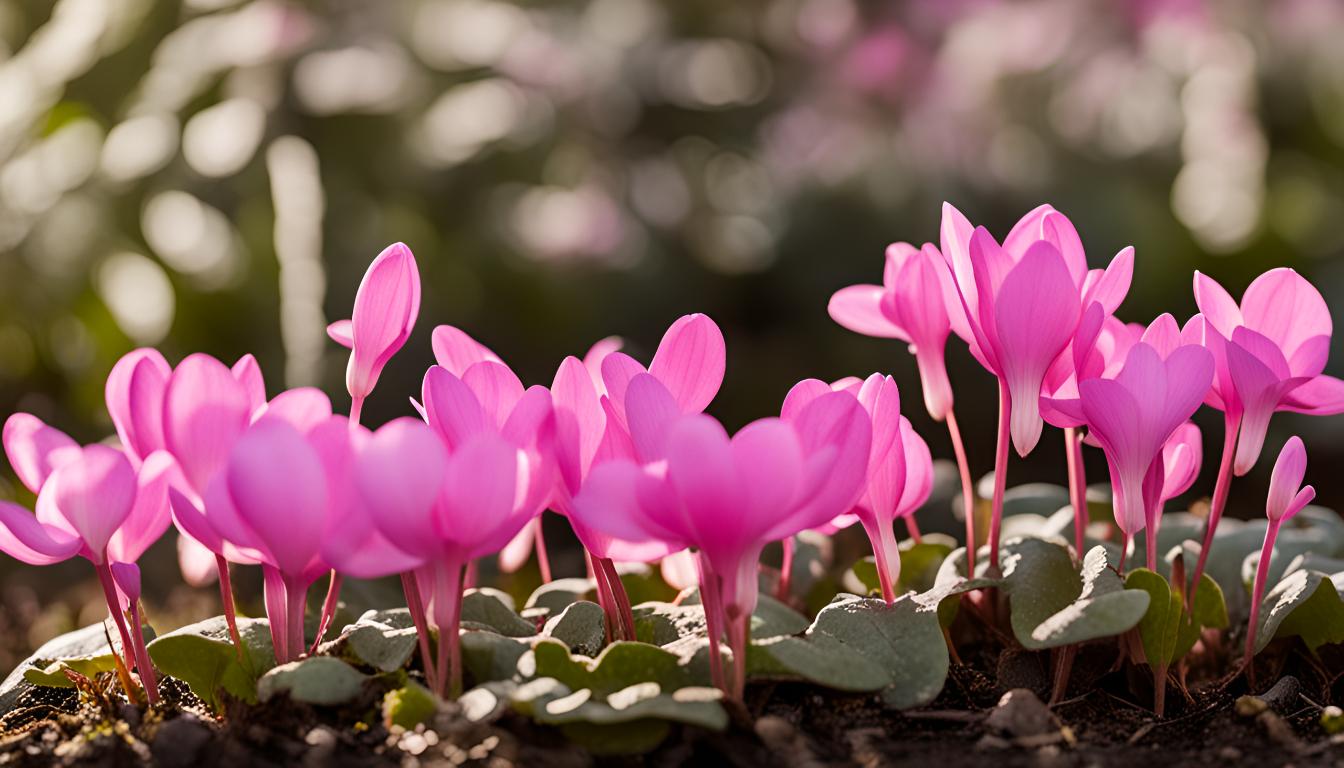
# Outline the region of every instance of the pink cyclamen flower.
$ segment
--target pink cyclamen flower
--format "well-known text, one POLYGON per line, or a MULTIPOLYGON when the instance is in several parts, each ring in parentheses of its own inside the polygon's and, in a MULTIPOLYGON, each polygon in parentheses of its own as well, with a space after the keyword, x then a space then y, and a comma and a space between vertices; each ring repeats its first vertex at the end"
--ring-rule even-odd
POLYGON ((500 433, 484 429, 451 441, 419 421, 402 417, 383 426, 358 450, 354 474, 357 485, 379 531, 398 549, 427 562, 427 580, 431 587, 431 613, 439 629, 438 668, 435 677, 440 693, 455 696, 461 689, 461 666, 458 639, 463 569, 470 560, 497 552, 542 509, 554 486, 554 464, 550 457, 554 423, 548 403, 532 426, 537 451, 523 450, 500 433))
POLYGON ((634 418, 644 390, 663 386, 651 376, 645 373, 631 379, 629 411, 636 444, 646 442, 661 458, 644 466, 621 458, 597 466, 575 501, 574 513, 586 525, 627 541, 657 541, 678 549, 692 546, 700 551, 701 591, 710 631, 712 668, 716 683, 740 699, 745 679, 744 657, 751 614, 757 602, 757 565, 763 545, 821 525, 847 510, 863 489, 872 434, 870 418, 853 396, 842 391, 823 395, 802 408, 793 420, 770 418, 755 421, 731 437, 715 419, 701 414, 677 415, 669 420, 647 423, 634 418), (718 662, 718 634, 726 627, 734 654, 734 680, 729 687, 718 662))
POLYGON ((1244 292, 1240 305, 1213 279, 1196 271, 1193 286, 1200 312, 1185 329, 1189 339, 1205 344, 1215 356, 1218 371, 1207 403, 1226 412, 1230 422, 1239 423, 1234 469, 1236 475, 1243 475, 1254 466, 1262 447, 1273 411, 1280 410, 1317 415, 1344 413, 1344 381, 1324 374, 1333 327, 1328 307, 1319 292, 1293 269, 1277 268, 1258 276, 1244 292))
POLYGON ((1114 378, 1092 378, 1080 382, 1078 401, 1054 401, 1055 408, 1073 411, 1080 422, 1088 426, 1089 436, 1103 448, 1110 470, 1117 524, 1124 535, 1127 549, 1129 540, 1146 526, 1150 511, 1157 503, 1162 489, 1163 447, 1174 432, 1187 421, 1202 402, 1213 376, 1213 357, 1208 351, 1194 344, 1169 344, 1162 332, 1165 323, 1154 323, 1141 341, 1130 349, 1123 367, 1114 378))
POLYGON ((867 467, 867 480, 852 510, 829 522, 832 527, 842 528, 856 521, 862 523, 872 545, 884 599, 890 603, 896 599, 895 588, 900 572, 900 555, 893 528, 893 521, 913 514, 930 496, 933 478, 932 457, 927 445, 900 411, 899 391, 892 377, 873 374, 867 380, 849 379, 829 385, 814 379, 801 381, 790 390, 780 413, 786 421, 798 415, 807 404, 832 391, 844 391, 856 396, 871 421, 871 445, 867 467))
POLYGON ((353 400, 351 419, 357 423, 363 401, 373 390, 385 364, 407 341, 417 319, 421 297, 421 284, 416 261, 410 249, 402 243, 394 243, 382 251, 371 263, 358 288, 351 319, 338 321, 328 326, 328 336, 351 351, 346 378, 347 389, 353 400))
POLYGON ((1299 437, 1293 436, 1285 443, 1273 468, 1266 505, 1266 513, 1269 521, 1258 564, 1252 595, 1244 663, 1249 664, 1257 650, 1256 639, 1259 621, 1259 613, 1272 559, 1274 542, 1282 524, 1295 515, 1315 498, 1315 490, 1311 485, 1302 486, 1307 464, 1307 458, 1304 445, 1299 437))
POLYGON ((829 300, 828 311, 833 320, 848 329, 869 336, 898 339, 908 343, 918 365, 926 409, 935 420, 943 421, 953 406, 953 395, 944 359, 947 336, 954 330, 961 338, 972 338, 964 310, 947 261, 934 245, 926 243, 920 248, 899 241, 887 247, 882 285, 854 285, 839 290, 829 300))

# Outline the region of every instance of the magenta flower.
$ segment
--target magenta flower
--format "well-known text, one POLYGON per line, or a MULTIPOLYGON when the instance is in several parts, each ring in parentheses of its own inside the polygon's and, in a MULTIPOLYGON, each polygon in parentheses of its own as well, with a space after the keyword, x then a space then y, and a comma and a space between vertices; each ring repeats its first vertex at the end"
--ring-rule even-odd
MULTIPOLYGON (((1159 501, 1164 470, 1163 447, 1175 431, 1197 410, 1209 388, 1215 370, 1211 353, 1196 344, 1181 344, 1166 331, 1168 324, 1160 319, 1151 325, 1141 341, 1130 349, 1124 365, 1115 378, 1093 378, 1080 381, 1078 401, 1053 400, 1053 406, 1064 412, 1072 412, 1077 420, 1088 426, 1089 438, 1095 440, 1105 452, 1111 477, 1116 521, 1123 534, 1126 552, 1133 536, 1145 528, 1159 501)), ((1151 558, 1156 547, 1149 547, 1151 558)))
POLYGON ((900 554, 893 527, 895 519, 911 516, 926 500, 932 491, 933 471, 931 455, 927 445, 900 411, 899 391, 891 377, 873 373, 867 380, 843 380, 832 385, 813 379, 801 381, 792 388, 785 400, 781 413, 785 421, 794 418, 810 403, 832 391, 844 391, 856 397, 869 417, 871 425, 871 445, 867 466, 867 477, 860 497, 849 512, 829 522, 838 530, 855 522, 861 522, 872 545, 884 598, 889 604, 896 599, 895 586, 900 574, 900 554))
MULTIPOLYGON (((554 462, 550 458, 555 422, 546 398, 543 410, 530 412, 540 418, 527 427, 534 435, 535 450, 522 450, 504 434, 483 430, 451 440, 416 420, 401 418, 382 426, 357 452, 355 481, 378 529, 398 549, 427 563, 424 571, 431 596, 431 613, 439 631, 438 666, 432 679, 441 694, 455 696, 461 691, 461 666, 458 640, 463 570, 470 560, 497 552, 542 509, 554 487, 554 462)), ((431 658, 423 656, 428 670, 431 658)))
POLYGON ((618 351, 612 351, 602 357, 600 365, 602 381, 610 411, 620 429, 628 433, 632 431, 631 418, 639 419, 641 415, 629 416, 625 393, 632 380, 641 374, 648 373, 666 388, 678 412, 685 414, 702 413, 716 395, 722 383, 726 367, 726 347, 722 333, 712 319, 702 314, 691 314, 680 318, 672 324, 664 335, 647 370, 630 356, 618 351))
POLYGON ((394 243, 382 251, 371 263, 358 288, 351 319, 338 321, 328 326, 328 334, 334 341, 352 350, 345 381, 352 399, 351 420, 358 423, 364 400, 373 390, 385 364, 407 341, 417 319, 421 296, 421 287, 417 264, 410 249, 402 243, 394 243))
POLYGON ((1156 539, 1161 508, 1168 501, 1187 491, 1197 478, 1202 466, 1202 435, 1197 425, 1191 422, 1186 422, 1177 428, 1163 445, 1162 456, 1162 469, 1163 483, 1159 494, 1157 513, 1151 517, 1147 525, 1156 539))
POLYGON ((92 563, 102 585, 107 604, 120 637, 127 669, 139 669, 150 704, 158 699, 154 671, 144 655, 139 623, 129 628, 123 613, 125 593, 119 590, 112 572, 116 564, 131 564, 164 533, 169 523, 166 489, 173 460, 163 452, 152 453, 137 469, 122 451, 101 444, 80 447, 67 436, 28 414, 11 415, 4 428, 4 448, 20 480, 37 495, 36 516, 15 504, 0 501, 0 550, 27 564, 50 565, 79 555, 92 563))
POLYGON ((1285 443, 1273 468, 1266 505, 1268 524, 1253 586, 1244 663, 1249 667, 1256 650, 1256 638, 1259 620, 1259 614, 1273 553, 1274 542, 1282 524, 1295 515, 1315 498, 1315 489, 1311 486, 1302 486, 1307 464, 1307 458, 1304 446, 1299 437, 1293 436, 1285 443))
POLYGON ((716 420, 701 414, 681 414, 657 423, 637 420, 634 399, 642 388, 663 386, 650 375, 642 374, 630 380, 632 438, 662 457, 644 466, 622 458, 598 465, 575 500, 574 514, 586 525, 625 541, 658 541, 675 548, 695 547, 700 553, 700 586, 709 627, 712 667, 716 684, 740 699, 745 681, 745 654, 751 614, 757 602, 757 563, 764 544, 823 524, 849 508, 862 490, 873 431, 869 417, 851 394, 841 392, 824 394, 799 410, 793 420, 767 418, 751 423, 731 438, 716 420), (718 636, 726 627, 733 652, 734 679, 728 687, 719 661, 718 636))

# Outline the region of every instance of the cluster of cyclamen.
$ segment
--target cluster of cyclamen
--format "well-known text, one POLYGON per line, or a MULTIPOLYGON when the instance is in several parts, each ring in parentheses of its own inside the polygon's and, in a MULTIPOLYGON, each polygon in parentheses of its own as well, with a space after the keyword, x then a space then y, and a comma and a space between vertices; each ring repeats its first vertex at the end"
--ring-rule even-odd
MULTIPOLYGON (((309 652, 303 624, 307 591, 320 576, 331 575, 318 639, 335 612, 342 579, 400 574, 429 682, 449 696, 461 688, 458 628, 463 588, 472 560, 500 551, 504 567, 516 567, 534 547, 549 577, 537 516, 547 508, 567 516, 584 547, 611 637, 634 639, 634 622, 614 562, 662 560, 669 576, 694 565, 705 607, 715 683, 740 697, 751 614, 757 601, 757 561, 764 545, 809 529, 862 523, 872 542, 885 599, 894 600, 900 563, 892 521, 911 515, 929 496, 932 478, 930 451, 900 412, 899 391, 890 377, 801 382, 788 394, 778 418, 759 419, 732 436, 703 412, 718 391, 725 369, 724 337, 707 316, 683 316, 668 330, 647 370, 609 338, 562 362, 550 387, 526 387, 499 357, 455 327, 436 327, 417 418, 399 418, 372 432, 359 425, 361 409, 389 358, 405 344, 418 315, 421 285, 412 253, 397 243, 375 258, 360 286, 351 318, 328 328, 333 339, 351 349, 347 378, 351 416, 337 415, 321 391, 299 387, 267 400, 262 374, 250 355, 231 368, 206 355, 191 355, 172 368, 155 350, 136 350, 119 361, 106 382, 107 403, 121 446, 82 446, 28 414, 16 414, 4 426, 4 448, 23 483, 37 495, 36 513, 0 502, 0 549, 25 562, 43 565, 81 554, 95 565, 122 643, 124 683, 138 669, 153 700, 153 673, 140 630, 138 557, 174 523, 185 575, 197 584, 218 575, 229 628, 238 644, 228 564, 260 564, 276 659, 283 663, 309 652), (718 645, 726 634, 732 652, 732 677, 724 671, 718 645)), ((1123 325, 1112 315, 1129 288, 1133 251, 1124 250, 1106 270, 1088 271, 1079 238, 1066 218, 1046 206, 1031 213, 1000 244, 949 206, 945 210, 941 246, 889 248, 884 286, 855 286, 835 295, 830 313, 855 331, 907 340, 918 358, 928 412, 949 425, 961 470, 970 542, 976 542, 971 486, 942 355, 952 330, 1000 381, 1001 415, 988 560, 995 566, 1009 438, 1024 456, 1038 442, 1044 419, 1065 427, 1080 551, 1085 523, 1079 428, 1107 453, 1125 543, 1141 529, 1155 530, 1162 502, 1189 487, 1201 462, 1198 430, 1185 422, 1203 400, 1227 412, 1229 433, 1208 536, 1223 509, 1234 448, 1238 473, 1250 469, 1276 407, 1320 413, 1344 411, 1344 383, 1321 375, 1331 328, 1321 296, 1291 270, 1276 270, 1255 281, 1239 308, 1214 282, 1197 275, 1198 314, 1182 331, 1168 315, 1144 329, 1123 325)))

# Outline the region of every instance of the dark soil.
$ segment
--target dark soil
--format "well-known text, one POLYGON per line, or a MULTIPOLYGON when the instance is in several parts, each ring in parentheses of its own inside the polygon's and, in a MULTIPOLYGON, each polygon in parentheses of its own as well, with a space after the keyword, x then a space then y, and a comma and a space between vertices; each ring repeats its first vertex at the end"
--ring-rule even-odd
POLYGON ((1001 766, 1336 765, 1344 764, 1344 741, 1330 737, 1319 726, 1321 707, 1344 693, 1338 681, 1320 672, 1340 659, 1311 659, 1289 646, 1278 655, 1277 669, 1258 668, 1260 679, 1278 681, 1250 700, 1244 674, 1192 686, 1187 696, 1173 680, 1165 719, 1156 719, 1150 710, 1151 682, 1143 668, 1114 669, 1114 645, 1084 647, 1076 659, 1068 697, 1049 710, 1039 703, 1049 692, 1051 656, 1018 651, 975 657, 954 666, 939 700, 920 710, 897 714, 883 708, 878 697, 835 694, 797 683, 758 684, 749 688, 746 708, 737 707, 732 728, 721 734, 679 727, 651 754, 633 757, 596 756, 567 742, 559 732, 510 713, 491 723, 469 723, 452 704, 443 707, 433 721, 412 731, 384 727, 379 707, 382 691, 368 690, 365 700, 339 708, 316 708, 280 699, 256 707, 230 701, 222 718, 215 719, 179 682, 164 681, 165 708, 148 713, 123 701, 111 676, 82 684, 80 689, 34 689, 0 723, 0 765, 181 766, 556 766, 825 766, 838 765, 1001 766))

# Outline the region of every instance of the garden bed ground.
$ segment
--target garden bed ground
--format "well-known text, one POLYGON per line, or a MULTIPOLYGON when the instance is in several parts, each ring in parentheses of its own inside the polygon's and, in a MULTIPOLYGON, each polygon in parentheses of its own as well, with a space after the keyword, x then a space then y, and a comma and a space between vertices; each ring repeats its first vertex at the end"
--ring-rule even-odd
POLYGON ((1069 697, 1049 711, 1039 702, 1049 684, 1049 654, 1012 652, 954 667, 941 696, 928 707, 900 714, 884 708, 878 697, 835 694, 797 683, 757 684, 748 689, 747 709, 734 712, 734 723, 724 734, 677 726, 657 750, 639 757, 596 756, 568 742, 560 733, 511 713, 491 722, 470 722, 449 704, 425 728, 388 731, 378 713, 382 692, 371 688, 363 700, 338 708, 311 707, 279 697, 264 705, 228 704, 224 719, 214 720, 184 687, 169 679, 163 684, 168 707, 148 716, 118 700, 114 679, 106 677, 81 692, 71 689, 34 688, 1 723, 0 765, 128 765, 149 761, 162 766, 310 765, 315 766, 454 765, 508 766, 664 765, 940 765, 1121 766, 1262 764, 1267 765, 1336 765, 1344 755, 1344 743, 1322 730, 1317 702, 1330 700, 1335 681, 1322 678, 1308 659, 1293 653, 1277 683, 1255 700, 1246 697, 1245 677, 1194 685, 1188 698, 1173 690, 1166 719, 1158 720, 1128 692, 1138 683, 1110 670, 1104 646, 1079 655, 1069 697))

